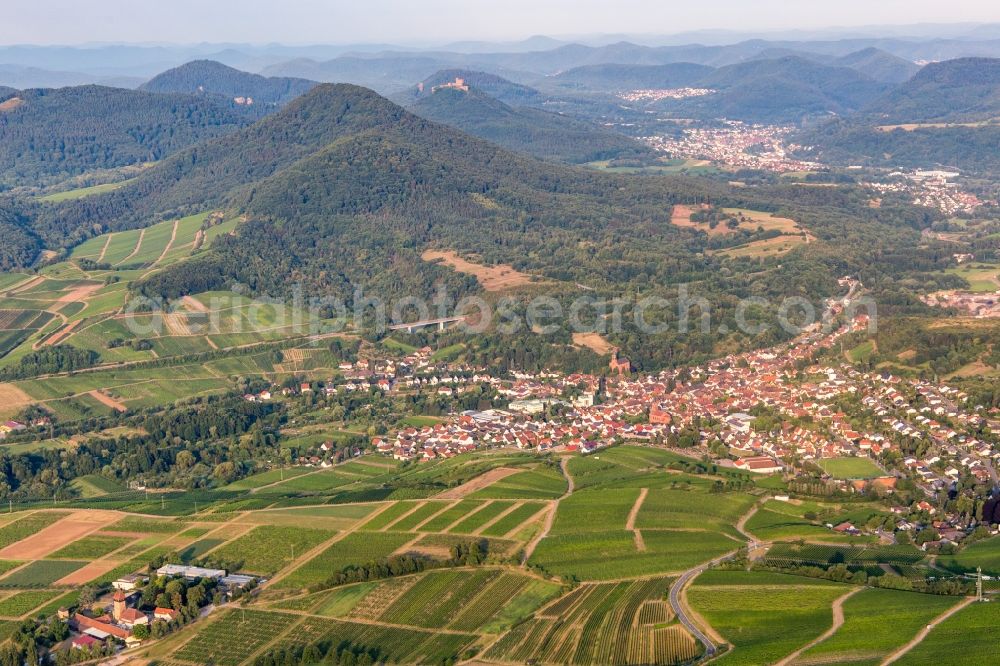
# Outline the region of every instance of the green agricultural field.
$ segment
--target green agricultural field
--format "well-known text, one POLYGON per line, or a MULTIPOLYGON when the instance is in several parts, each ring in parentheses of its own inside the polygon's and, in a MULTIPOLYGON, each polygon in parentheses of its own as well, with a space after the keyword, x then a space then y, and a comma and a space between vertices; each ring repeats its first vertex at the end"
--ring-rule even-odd
POLYGON ((972 264, 946 269, 945 273, 960 277, 968 282, 970 291, 980 293, 994 292, 1000 289, 1000 266, 978 262, 972 264))
POLYGON ((646 576, 658 573, 680 572, 699 563, 737 549, 742 544, 725 536, 711 532, 640 530, 646 549, 640 550, 633 531, 619 530, 603 532, 593 532, 545 537, 538 545, 529 562, 550 573, 576 577, 582 580, 600 580, 646 576))
POLYGON ((733 644, 734 648, 720 659, 720 663, 743 666, 772 664, 815 639, 832 625, 832 602, 852 589, 848 586, 776 574, 750 576, 744 571, 718 571, 710 577, 704 575, 695 580, 687 595, 689 604, 725 638, 733 644))
POLYGON ((937 563, 952 571, 974 572, 977 567, 982 567, 984 573, 995 576, 1000 574, 1000 537, 993 537, 978 541, 962 549, 954 555, 948 556, 940 556, 937 563))
MULTIPOLYGON (((408 507, 410 511, 391 523, 391 529, 395 531, 411 531, 437 514, 444 510, 449 506, 449 502, 445 501, 428 501, 424 503, 419 503, 401 502, 400 505, 408 507)), ((378 522, 383 524, 385 519, 378 522)))
POLYGON ((0 617, 16 618, 24 616, 39 607, 63 594, 61 590, 33 590, 16 592, 9 596, 0 599, 0 617))
POLYGON ((54 559, 98 559, 129 544, 133 538, 97 534, 80 538, 48 556, 54 559))
POLYGON ((844 457, 823 459, 816 462, 822 469, 833 477, 839 479, 868 479, 883 476, 884 472, 871 460, 866 457, 844 457))
POLYGON ((803 539, 858 544, 875 541, 876 537, 866 536, 853 537, 834 532, 825 526, 826 522, 835 525, 848 519, 864 525, 868 515, 879 512, 862 507, 855 507, 849 513, 836 506, 811 502, 807 502, 795 504, 773 500, 769 500, 746 522, 745 529, 761 540, 774 541, 803 539), (815 514, 815 518, 811 519, 804 517, 809 513, 815 514))
POLYGON ((825 663, 849 663, 858 666, 874 666, 890 653, 905 644, 933 619, 959 602, 956 598, 947 596, 924 595, 911 592, 877 589, 863 589, 845 601, 843 606, 845 622, 831 637, 804 652, 799 660, 804 663, 813 660, 825 663))
POLYGON ((996 629, 1000 624, 1000 603, 974 603, 966 607, 934 627, 921 643, 895 663, 901 666, 937 666, 941 664, 959 664, 971 666, 986 666, 996 664, 1000 658, 996 638, 996 629))
POLYGON ((665 600, 671 579, 655 578, 635 582, 584 584, 537 612, 533 618, 519 624, 490 646, 484 656, 486 660, 508 663, 569 663, 582 665, 671 664, 691 661, 701 653, 701 648, 685 630, 673 622, 673 616, 665 600))
POLYGON ((184 645, 174 656, 185 661, 201 664, 217 664, 221 666, 237 666, 281 635, 299 620, 298 616, 280 613, 241 609, 224 611, 197 629, 193 639, 184 645))
POLYGON ((566 480, 557 468, 541 467, 536 469, 519 472, 504 478, 472 494, 473 498, 489 499, 494 498, 527 499, 557 499, 565 493, 567 486, 566 480))
POLYGON ((482 534, 486 536, 493 536, 502 537, 519 527, 527 521, 535 517, 542 515, 542 510, 545 509, 545 505, 537 502, 527 502, 518 507, 486 528, 482 530, 482 534))
POLYGON ((463 499, 447 509, 439 513, 427 522, 422 525, 420 529, 425 532, 437 532, 446 531, 451 525, 464 520, 482 507, 485 503, 481 501, 468 499, 463 499))
POLYGON ((915 564, 923 560, 927 554, 913 546, 903 544, 893 545, 866 544, 837 546, 822 544, 777 543, 767 551, 767 560, 803 562, 820 565, 842 563, 873 564, 889 564, 907 566, 915 564))
POLYGON ((79 491, 82 498, 92 498, 125 491, 125 487, 113 480, 95 474, 79 477, 73 480, 70 485, 79 491))
POLYGON ((514 506, 514 501, 496 500, 498 501, 492 501, 484 505, 477 511, 471 514, 447 530, 451 533, 463 533, 470 534, 475 532, 492 521, 499 518, 504 512, 514 506))
POLYGON ((575 492, 559 503, 555 521, 550 534, 561 535, 624 529, 633 506, 640 495, 640 489, 590 490, 575 492))
POLYGON ((0 578, 0 587, 21 588, 46 587, 84 566, 88 562, 80 561, 58 560, 37 560, 0 578))
POLYGON ((367 582, 349 586, 337 588, 330 593, 320 593, 321 597, 318 604, 315 599, 309 608, 314 608, 315 613, 325 617, 340 618, 345 617, 373 590, 380 585, 376 582, 367 582))
POLYGON ((286 527, 262 525, 254 528, 249 532, 212 552, 212 559, 225 562, 240 563, 235 568, 241 572, 257 574, 270 577, 317 545, 333 537, 334 533, 329 531, 302 527, 286 527))
POLYGON ((275 583, 280 589, 299 589, 322 583, 335 574, 352 565, 363 565, 386 557, 413 539, 414 535, 407 533, 383 532, 358 532, 353 533, 334 543, 325 550, 275 583))
POLYGON ((234 482, 223 488, 225 490, 239 491, 256 489, 265 486, 278 483, 286 479, 290 479, 316 470, 305 467, 288 467, 290 468, 268 470, 260 473, 249 476, 234 482))

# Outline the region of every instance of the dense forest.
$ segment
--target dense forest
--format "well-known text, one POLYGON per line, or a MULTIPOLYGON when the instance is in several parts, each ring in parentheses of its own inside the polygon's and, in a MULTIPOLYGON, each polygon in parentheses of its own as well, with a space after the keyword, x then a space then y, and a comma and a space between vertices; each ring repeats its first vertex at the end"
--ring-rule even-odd
POLYGON ((195 488, 227 483, 253 470, 255 461, 276 455, 276 430, 282 416, 277 405, 245 402, 240 396, 222 396, 202 399, 194 404, 135 419, 133 434, 87 440, 74 449, 38 449, 30 453, 0 452, 0 498, 23 500, 54 497, 67 498, 74 494, 68 483, 78 477, 90 474, 101 474, 127 482, 138 480, 149 486, 195 488))
POLYGON ((0 187, 23 184, 34 185, 56 181, 91 170, 155 161, 202 140, 227 134, 258 119, 264 110, 237 106, 226 100, 177 94, 161 95, 138 91, 91 85, 78 87, 27 90, 17 94, 18 101, 0 115, 0 187))

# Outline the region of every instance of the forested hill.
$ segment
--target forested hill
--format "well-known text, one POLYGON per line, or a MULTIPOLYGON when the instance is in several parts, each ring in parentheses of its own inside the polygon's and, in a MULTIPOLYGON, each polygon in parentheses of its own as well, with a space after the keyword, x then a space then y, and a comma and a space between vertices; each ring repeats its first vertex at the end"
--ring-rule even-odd
POLYGON ((266 77, 242 71, 212 60, 196 60, 159 74, 141 86, 141 90, 159 93, 183 93, 220 95, 231 100, 235 98, 250 98, 254 104, 283 105, 314 87, 318 83, 304 79, 287 77, 266 77))
POLYGON ((932 168, 939 166, 972 173, 991 174, 1000 169, 1000 153, 996 148, 1000 140, 1000 127, 996 119, 1000 118, 1000 59, 966 58, 927 65, 911 79, 872 103, 856 115, 822 124, 803 133, 797 142, 815 147, 811 156, 833 164, 861 164, 886 167, 932 168))
POLYGON ((963 122, 989 120, 1000 116, 1000 59, 980 58, 964 58, 928 64, 910 80, 871 104, 864 114, 885 124, 891 123, 936 122, 963 122))
POLYGON ((529 107, 512 107, 476 90, 441 89, 422 97, 408 109, 422 117, 454 127, 512 150, 528 153, 537 157, 576 163, 633 155, 651 154, 650 149, 636 140, 586 121, 529 107))
POLYGON ((899 84, 909 79, 920 71, 921 67, 913 62, 874 47, 870 47, 839 57, 828 64, 854 69, 877 81, 899 84))
POLYGON ((689 63, 672 63, 664 65, 639 65, 605 64, 576 67, 548 78, 544 81, 547 87, 560 88, 568 90, 588 90, 606 92, 637 89, 674 88, 694 86, 715 71, 711 66, 689 63))
POLYGON ((13 96, 18 92, 16 89, 4 86, 0 86, 0 101, 5 100, 13 96))
POLYGON ((200 141, 226 134, 249 124, 259 117, 259 111, 209 98, 178 94, 162 94, 89 85, 69 88, 25 90, 11 98, 0 113, 0 185, 37 185, 55 181, 90 170, 111 168, 138 163, 156 161, 200 141))
POLYGON ((796 122, 808 117, 834 114, 843 115, 857 111, 885 92, 890 86, 872 79, 848 67, 833 67, 817 63, 795 56, 788 56, 779 59, 750 61, 720 68, 699 80, 697 86, 717 90, 717 94, 691 98, 674 102, 664 102, 663 106, 683 115, 693 114, 697 117, 723 117, 748 121, 785 123, 796 122))
POLYGON ((513 106, 534 106, 542 104, 545 98, 539 91, 528 86, 516 83, 495 74, 463 69, 447 69, 436 72, 398 98, 406 105, 413 101, 432 96, 436 87, 451 83, 458 79, 462 79, 466 85, 506 104, 513 106))

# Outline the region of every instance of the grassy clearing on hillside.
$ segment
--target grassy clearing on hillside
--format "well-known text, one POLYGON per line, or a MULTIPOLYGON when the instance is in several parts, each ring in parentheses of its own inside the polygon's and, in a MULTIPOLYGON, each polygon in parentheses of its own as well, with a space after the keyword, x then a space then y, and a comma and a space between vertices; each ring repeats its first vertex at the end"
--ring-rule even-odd
POLYGON ((49 203, 57 203, 79 199, 116 190, 131 182, 131 180, 118 181, 120 182, 106 183, 73 189, 55 193, 39 197, 38 201, 49 203))

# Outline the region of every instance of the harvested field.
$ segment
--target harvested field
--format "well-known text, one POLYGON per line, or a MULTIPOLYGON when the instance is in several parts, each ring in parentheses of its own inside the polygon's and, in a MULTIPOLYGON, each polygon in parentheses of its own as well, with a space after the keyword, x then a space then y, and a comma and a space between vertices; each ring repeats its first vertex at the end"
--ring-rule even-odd
POLYGON ((520 272, 508 265, 487 266, 475 263, 461 257, 454 251, 428 250, 421 255, 422 259, 429 262, 439 261, 445 265, 459 272, 475 276, 486 291, 500 291, 526 285, 532 282, 532 276, 520 272))
POLYGON ((115 561, 107 560, 97 560, 91 562, 79 569, 56 581, 54 585, 80 585, 85 584, 107 573, 115 568, 119 563, 115 561))
POLYGON ((0 559, 23 560, 34 560, 39 559, 117 520, 120 516, 116 513, 97 510, 81 510, 73 513, 29 537, 0 550, 0 559))
POLYGON ((500 467, 493 469, 478 476, 459 486, 452 488, 441 493, 436 496, 437 499, 461 499, 477 491, 487 487, 500 480, 518 472, 523 471, 515 468, 500 467))
POLYGON ((573 333, 572 338, 575 345, 587 348, 599 355, 605 355, 610 353, 614 349, 613 345, 597 333, 592 332, 590 333, 573 333))
POLYGON ((15 385, 6 383, 0 383, 0 414, 8 414, 13 415, 22 408, 30 404, 35 401, 29 395, 15 385))
POLYGON ((89 395, 103 404, 120 412, 124 412, 128 410, 127 406, 124 404, 97 390, 89 391, 89 395))
MULTIPOLYGON (((696 211, 693 207, 679 204, 674 206, 670 221, 672 225, 683 228, 690 228, 701 229, 709 233, 715 233, 719 234, 728 233, 729 230, 725 228, 720 228, 722 225, 716 227, 716 229, 709 229, 707 224, 701 224, 691 221, 691 215, 696 211)), ((699 208, 706 208, 702 206, 699 208)))
POLYGON ((182 305, 187 309, 193 312, 208 312, 209 308, 204 304, 191 296, 184 296, 181 301, 182 305))
POLYGON ((56 302, 57 309, 68 304, 83 301, 97 291, 101 289, 103 285, 96 283, 88 283, 77 287, 63 294, 56 302))

